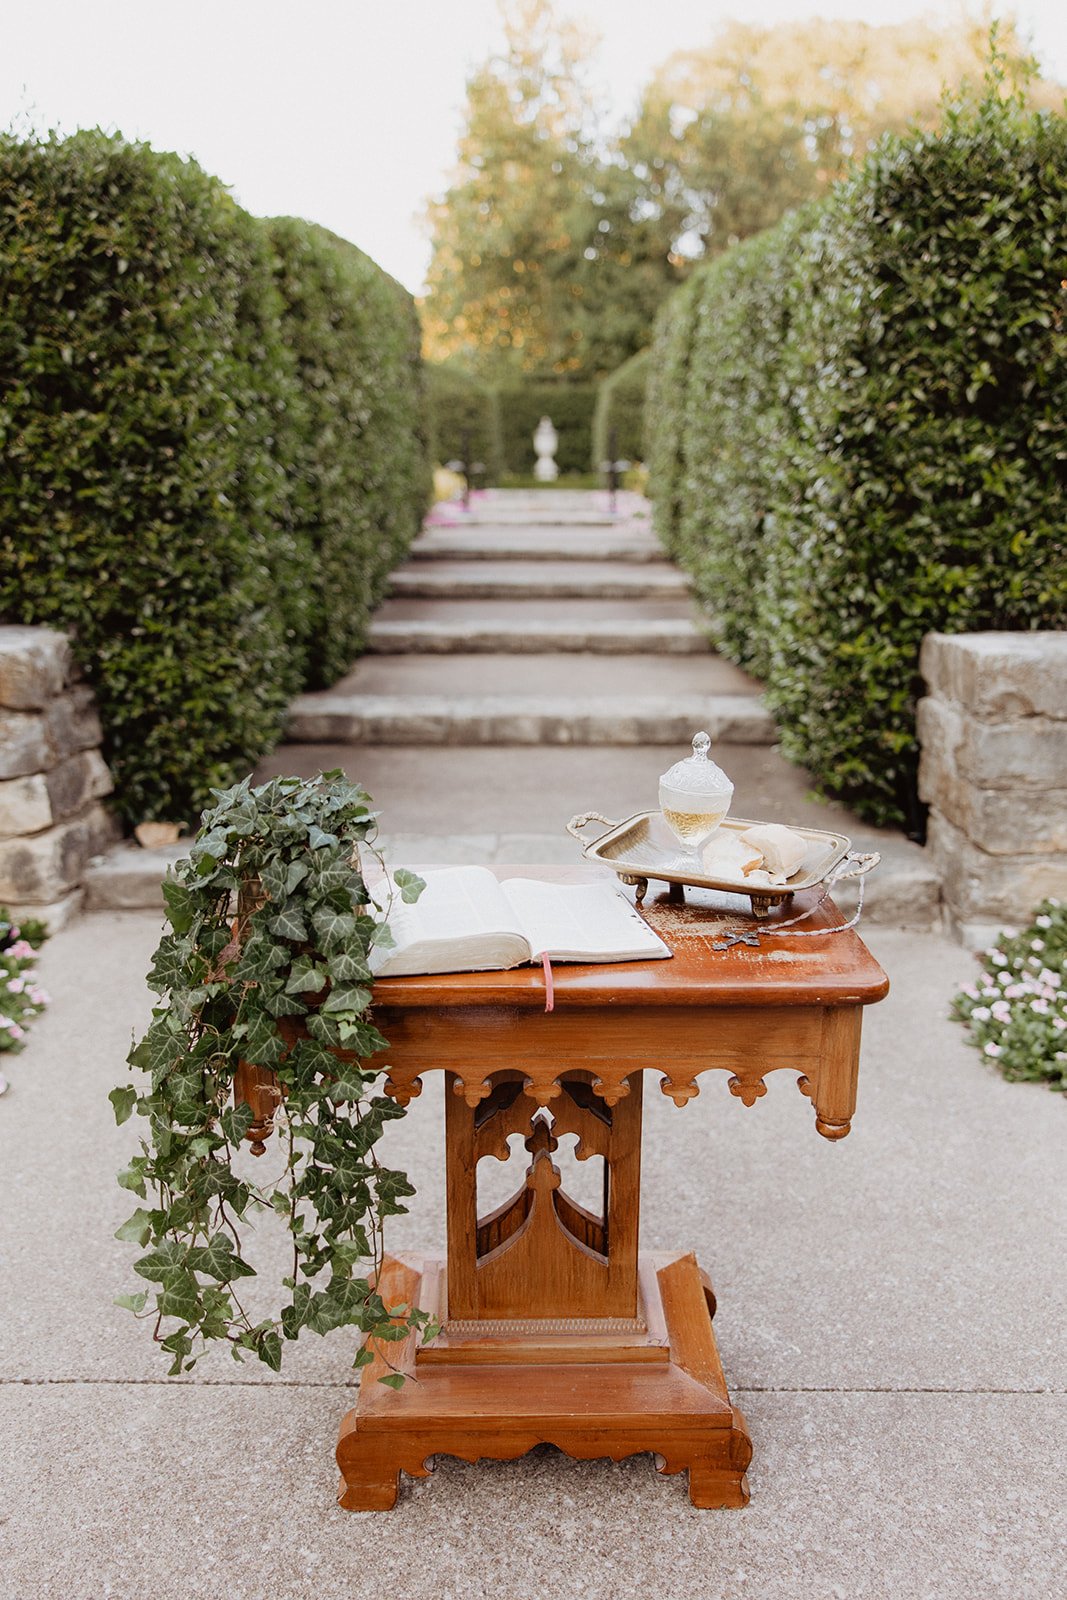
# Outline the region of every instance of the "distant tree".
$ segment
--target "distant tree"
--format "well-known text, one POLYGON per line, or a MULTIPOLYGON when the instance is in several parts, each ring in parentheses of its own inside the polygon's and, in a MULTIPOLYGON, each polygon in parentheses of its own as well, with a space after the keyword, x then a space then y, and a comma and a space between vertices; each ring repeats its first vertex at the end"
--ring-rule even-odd
MULTIPOLYGON (((454 359, 486 379, 602 377, 648 344, 658 305, 695 260, 715 254, 775 223, 785 212, 822 192, 883 133, 918 123, 935 126, 944 89, 982 81, 989 54, 987 26, 970 21, 944 28, 917 21, 888 26, 817 20, 766 27, 728 22, 708 48, 675 54, 654 74, 630 126, 609 138, 587 80, 596 40, 558 16, 551 0, 502 0, 505 46, 471 77, 456 169, 448 189, 428 207, 433 250, 424 310, 428 354, 436 360, 454 359)), ((1032 71, 1013 24, 1000 27, 999 49, 1011 81, 1032 71)), ((1028 91, 1033 101, 1052 104, 1061 91, 1036 81, 1028 91)))
MULTIPOLYGON (((628 164, 645 183, 647 209, 665 207, 681 227, 674 244, 690 257, 713 254, 772 225, 786 210, 824 191, 885 132, 938 124, 943 93, 966 83, 980 87, 989 60, 989 29, 986 23, 968 19, 947 28, 916 20, 885 26, 817 19, 767 26, 729 21, 709 47, 675 54, 654 75, 623 146, 628 164)), ((998 46, 1011 84, 1033 78, 1033 66, 1013 23, 998 24, 998 46)), ((1063 92, 1035 81, 1028 92, 1033 101, 1053 105, 1063 92)))
POLYGON ((593 108, 581 74, 591 43, 576 27, 556 21, 550 0, 514 0, 504 9, 505 47, 468 81, 466 124, 459 143, 457 170, 447 192, 429 205, 434 250, 428 275, 427 330, 430 355, 438 359, 456 355, 475 371, 570 371, 582 365, 569 304, 581 295, 557 270, 560 259, 573 257, 575 220, 584 228, 583 202, 592 155, 593 108))

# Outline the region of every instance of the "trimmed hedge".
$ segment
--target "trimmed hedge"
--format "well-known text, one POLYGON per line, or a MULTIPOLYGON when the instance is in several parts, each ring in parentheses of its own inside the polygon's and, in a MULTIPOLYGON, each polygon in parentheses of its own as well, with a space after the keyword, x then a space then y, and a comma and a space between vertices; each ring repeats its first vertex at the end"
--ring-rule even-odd
POLYGON ((473 461, 482 463, 487 471, 474 480, 474 486, 479 487, 496 482, 503 470, 499 412, 496 394, 490 387, 453 366, 439 364, 426 367, 429 397, 431 454, 435 463, 444 467, 450 460, 462 460, 468 436, 473 461))
POLYGON ((560 473, 586 473, 589 469, 592 446, 592 420, 596 397, 596 385, 581 383, 530 381, 521 384, 501 386, 497 391, 505 472, 512 474, 527 474, 533 470, 536 460, 532 437, 542 416, 550 417, 560 439, 555 458, 560 473))
POLYGON ((430 488, 419 326, 411 297, 357 248, 319 226, 284 217, 266 224, 275 254, 276 281, 283 301, 282 336, 293 357, 300 393, 281 442, 289 461, 298 535, 310 546, 311 560, 306 579, 310 608, 306 680, 311 687, 324 687, 343 675, 364 647, 368 623, 387 586, 388 577, 418 531, 430 488))
POLYGON ((602 463, 610 459, 610 435, 614 427, 616 435, 616 459, 626 459, 632 464, 644 460, 644 411, 652 353, 645 349, 632 356, 598 386, 594 414, 592 464, 595 471, 602 471, 602 463))
POLYGON ((93 132, 38 144, 0 138, 0 367, 13 377, 0 394, 1 614, 17 622, 53 624, 72 630, 75 652, 96 692, 121 811, 127 819, 190 817, 239 765, 247 766, 278 737, 288 697, 299 687, 304 614, 299 573, 308 555, 294 535, 285 473, 270 444, 292 384, 265 238, 219 183, 194 164, 93 132))
MULTIPOLYGON (((241 211, 222 185, 195 164, 96 132, 40 142, 0 138, 0 364, 7 378, 0 399, 0 616, 66 628, 98 700, 119 811, 131 824, 150 818, 192 821, 213 787, 229 783, 278 740, 289 698, 304 682, 307 643, 327 626, 326 600, 315 580, 321 506, 339 507, 332 479, 359 485, 369 507, 345 585, 349 606, 376 591, 415 523, 428 475, 419 440, 417 344, 410 299, 367 262, 358 281, 386 330, 361 426, 336 437, 336 458, 310 433, 322 415, 308 400, 316 369, 278 290, 286 281, 265 226, 241 211)), ((333 371, 334 317, 321 315, 322 372, 333 371)))
POLYGON ((669 407, 651 406, 659 525, 669 548, 692 570, 728 654, 766 674, 786 753, 811 769, 820 785, 877 822, 919 822, 915 725, 919 646, 925 632, 1062 626, 1067 615, 1067 336, 1063 325, 1062 219, 1067 201, 1067 120, 1026 114, 991 95, 981 106, 949 115, 940 131, 887 142, 816 211, 791 219, 697 274, 688 301, 675 300, 659 326, 655 361, 660 395, 684 368, 678 345, 688 344, 681 422, 669 407))

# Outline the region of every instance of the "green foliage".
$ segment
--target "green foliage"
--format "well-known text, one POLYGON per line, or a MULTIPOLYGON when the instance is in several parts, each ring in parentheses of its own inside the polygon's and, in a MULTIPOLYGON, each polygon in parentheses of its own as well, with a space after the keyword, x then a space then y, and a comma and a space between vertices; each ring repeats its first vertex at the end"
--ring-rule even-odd
POLYGON ((655 530, 670 555, 677 560, 685 560, 678 535, 683 489, 683 450, 689 417, 689 365, 697 334, 697 314, 700 307, 700 279, 695 275, 666 302, 656 321, 646 399, 645 443, 655 530))
MULTIPOLYGON (((334 771, 311 781, 282 777, 254 789, 246 782, 216 795, 187 860, 178 865, 164 887, 169 926, 155 954, 148 984, 161 998, 147 1033, 129 1056, 142 1084, 117 1087, 109 1097, 120 1125, 135 1111, 148 1123, 140 1148, 117 1180, 143 1202, 115 1234, 144 1250, 133 1268, 150 1287, 118 1302, 153 1321, 155 1338, 172 1358, 171 1374, 189 1370, 212 1339, 228 1341, 237 1360, 248 1350, 277 1371, 285 1340, 350 1325, 372 1338, 396 1339, 394 1317, 372 1288, 367 1268, 381 1266, 383 1224, 414 1191, 405 1173, 381 1166, 374 1149, 387 1123, 404 1113, 377 1089, 386 1042, 374 1027, 371 1012, 371 951, 390 942, 387 905, 377 900, 362 875, 358 851, 373 841, 376 819, 364 790, 334 771), (276 1115, 286 1164, 257 1185, 236 1158, 253 1116, 248 1104, 233 1100, 235 1071, 242 1060, 274 1073, 283 1098, 276 1115), (281 1308, 267 1317, 248 1313, 236 1284, 257 1274, 245 1254, 251 1222, 269 1211, 285 1222, 293 1248, 281 1308), (307 1035, 288 1045, 278 1019, 305 1022, 307 1035), (238 895, 238 922, 230 926, 233 895, 238 895)), ((423 885, 412 874, 394 875, 405 900, 415 898, 423 885)), ((403 1325, 426 1326, 427 1314, 411 1310, 403 1325)))
POLYGON ((532 437, 542 416, 550 417, 560 439, 555 458, 560 473, 588 472, 592 447, 592 421, 597 389, 591 383, 529 382, 501 386, 497 391, 504 462, 508 474, 523 474, 532 471, 536 458, 532 437))
POLYGON ((269 444, 290 380, 264 242, 258 226, 197 165, 98 133, 39 143, 0 138, 0 367, 11 376, 0 395, 0 539, 0 614, 73 630, 75 652, 97 694, 122 812, 131 820, 194 815, 210 789, 276 740, 287 700, 299 683, 303 618, 299 601, 302 552, 293 533, 284 471, 269 444))
POLYGON ((1010 1080, 1041 1081, 1060 1091, 1067 1090, 1067 908, 1053 898, 1040 904, 1029 927, 1014 935, 1002 934, 982 958, 982 973, 978 982, 963 985, 953 1001, 952 1015, 967 1025, 970 1042, 1010 1080))
MULTIPOLYGON (((26 1027, 49 1004, 49 996, 40 984, 35 966, 37 952, 48 935, 44 924, 34 919, 24 920, 20 925, 13 922, 9 912, 0 906, 0 1053, 21 1051, 25 1046, 26 1027)), ((6 1078, 0 1073, 0 1094, 7 1088, 6 1078)))
POLYGON ((10 378, 0 395, 0 615, 67 628, 100 707, 119 810, 127 821, 191 819, 210 796, 276 742, 288 701, 309 675, 315 684, 344 671, 361 646, 368 614, 416 528, 429 491, 418 329, 412 299, 352 246, 298 222, 259 223, 241 210, 221 184, 190 163, 94 131, 38 143, 0 137, 0 365, 10 378))
POLYGON ((691 569, 727 652, 765 675, 787 754, 809 767, 820 784, 880 823, 916 819, 918 651, 925 632, 1062 626, 1067 608, 1067 364, 1060 223, 1067 198, 1067 121, 1024 113, 993 90, 979 106, 948 114, 939 133, 888 141, 827 202, 705 269, 665 315, 658 333, 650 408, 657 523, 668 547, 691 569))
POLYGON ((267 223, 283 310, 280 332, 293 358, 298 390, 279 439, 289 467, 298 535, 312 552, 305 579, 310 607, 307 682, 317 688, 342 676, 362 649, 370 616, 385 590, 389 574, 417 532, 429 497, 429 465, 417 319, 411 297, 357 248, 320 227, 284 217, 267 223))
POLYGON ((474 487, 481 487, 498 482, 502 469, 502 450, 497 396, 491 387, 453 365, 446 363, 426 366, 429 398, 431 455, 436 464, 445 465, 452 460, 462 460, 468 440, 473 462, 480 462, 487 470, 474 478, 474 487))
POLYGON ((593 423, 593 470, 602 470, 602 463, 610 458, 611 430, 615 430, 615 458, 635 463, 644 459, 644 411, 651 356, 650 351, 639 351, 601 383, 597 389, 593 423))

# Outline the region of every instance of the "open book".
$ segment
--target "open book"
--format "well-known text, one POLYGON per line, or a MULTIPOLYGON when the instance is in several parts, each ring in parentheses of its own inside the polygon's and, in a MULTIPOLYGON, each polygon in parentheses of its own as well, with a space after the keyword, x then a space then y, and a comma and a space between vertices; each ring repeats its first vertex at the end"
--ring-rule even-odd
POLYGON ((388 917, 396 948, 373 950, 370 963, 376 977, 467 971, 506 969, 548 956, 552 961, 602 963, 670 957, 671 951, 612 884, 569 885, 519 878, 500 881, 487 868, 472 866, 426 871, 425 888, 416 904, 402 904, 398 894, 388 917))

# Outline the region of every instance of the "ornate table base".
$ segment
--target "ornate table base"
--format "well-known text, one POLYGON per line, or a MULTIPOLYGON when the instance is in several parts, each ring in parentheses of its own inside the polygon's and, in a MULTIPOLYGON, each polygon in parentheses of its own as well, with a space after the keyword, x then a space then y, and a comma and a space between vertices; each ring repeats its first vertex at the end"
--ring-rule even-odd
MULTIPOLYGON (((709 1281, 691 1254, 677 1257, 641 1256, 636 1317, 445 1320, 440 1336, 421 1347, 412 1339, 380 1349, 364 1374, 357 1405, 342 1421, 336 1455, 341 1472, 339 1503, 349 1510, 389 1510, 396 1502, 400 1472, 427 1477, 435 1455, 511 1460, 544 1442, 577 1459, 622 1458, 640 1452, 654 1452, 660 1473, 689 1472, 689 1496, 697 1508, 738 1508, 749 1501, 745 1472, 753 1453, 743 1417, 729 1400, 712 1328, 715 1301, 709 1281), (414 1377, 398 1392, 375 1381, 392 1368, 414 1377)), ((417 1304, 440 1317, 445 1299, 445 1266, 439 1259, 388 1258, 378 1287, 387 1305, 417 1304)))

